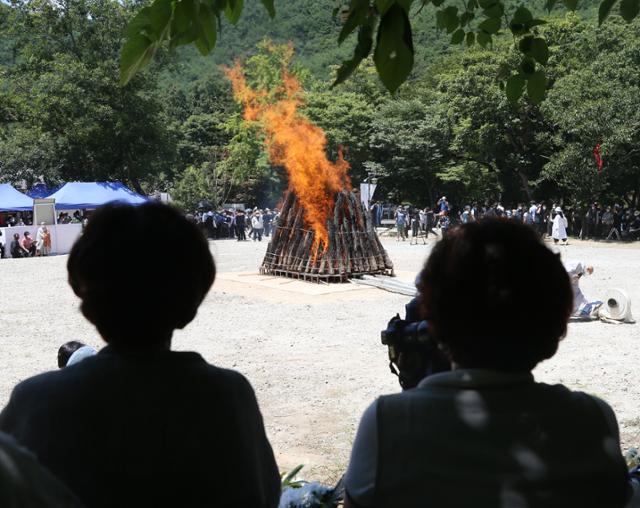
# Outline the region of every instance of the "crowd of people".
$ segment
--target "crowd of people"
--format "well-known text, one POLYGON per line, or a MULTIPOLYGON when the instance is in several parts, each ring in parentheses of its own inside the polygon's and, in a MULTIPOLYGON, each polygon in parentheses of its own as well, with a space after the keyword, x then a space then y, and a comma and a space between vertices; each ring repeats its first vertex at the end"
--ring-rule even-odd
MULTIPOLYGON (((51 234, 44 221, 37 230, 35 240, 29 231, 24 231, 22 236, 18 233, 13 233, 8 248, 12 258, 20 258, 40 256, 45 256, 50 255, 52 243, 51 234)), ((0 258, 4 258, 6 255, 6 242, 0 242, 0 258)), ((4 235, 0 230, 0 237, 4 235)))
MULTIPOLYGON (((198 353, 171 350, 173 331, 188 326, 215 280, 216 268, 202 231, 176 210, 158 203, 139 206, 109 205, 97 211, 73 249, 67 263, 69 284, 80 300, 81 313, 95 326, 106 346, 96 353, 80 343, 66 344, 58 354, 59 369, 26 379, 16 386, 0 416, 0 505, 7 508, 52 506, 119 507, 200 507, 277 508, 281 493, 279 472, 251 383, 239 373, 210 365, 198 353), (180 243, 181 249, 123 249, 143 239, 168 236, 180 243)), ((345 508, 406 508, 434 506, 623 508, 632 498, 638 472, 628 470, 620 450, 619 430, 612 408, 601 399, 557 385, 537 383, 530 372, 540 362, 555 355, 574 309, 571 281, 558 256, 545 247, 536 231, 515 221, 476 220, 451 230, 433 249, 419 277, 419 311, 449 368, 427 376, 413 389, 377 398, 362 415, 345 478, 345 508), (464 295, 475 295, 464 320, 454 302, 464 295), (537 301, 538 312, 532 314, 525 301, 537 301)), ((401 369, 416 370, 416 363, 398 361, 401 369)))
MULTIPOLYGON (((595 203, 586 208, 563 207, 554 203, 549 206, 545 203, 533 201, 528 205, 521 203, 513 207, 505 207, 499 202, 484 205, 472 204, 459 208, 452 207, 444 195, 437 202, 434 208, 421 208, 413 206, 395 206, 394 217, 398 240, 406 240, 411 232, 412 237, 423 236, 427 237, 430 233, 436 236, 435 228, 439 228, 444 236, 452 224, 464 224, 486 218, 506 218, 529 225, 539 232, 541 237, 549 236, 556 242, 566 243, 570 237, 588 240, 611 240, 631 241, 640 240, 640 210, 615 204, 611 206, 605 206, 595 203)), ((375 202, 371 208, 372 216, 378 218, 376 223, 381 224, 381 205, 375 202)))
POLYGON ((269 238, 276 224, 279 214, 279 210, 266 208, 264 210, 256 208, 252 209, 220 209, 216 211, 211 210, 191 213, 186 214, 187 219, 201 228, 209 239, 235 239, 239 241, 245 241, 249 238, 255 241, 262 241, 263 236, 269 238))

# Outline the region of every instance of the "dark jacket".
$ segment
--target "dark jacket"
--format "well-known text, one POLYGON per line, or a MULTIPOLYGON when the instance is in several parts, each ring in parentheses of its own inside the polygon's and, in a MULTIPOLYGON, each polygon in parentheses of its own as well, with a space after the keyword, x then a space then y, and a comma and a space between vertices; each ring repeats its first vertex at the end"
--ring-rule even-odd
POLYGON ((208 365, 198 353, 161 351, 139 355, 117 353, 112 347, 106 347, 97 355, 64 369, 35 376, 17 385, 6 408, 0 415, 0 427, 34 452, 42 463, 75 492, 89 508, 98 507, 273 507, 277 506, 280 490, 278 471, 252 388, 246 379, 238 373, 208 365))

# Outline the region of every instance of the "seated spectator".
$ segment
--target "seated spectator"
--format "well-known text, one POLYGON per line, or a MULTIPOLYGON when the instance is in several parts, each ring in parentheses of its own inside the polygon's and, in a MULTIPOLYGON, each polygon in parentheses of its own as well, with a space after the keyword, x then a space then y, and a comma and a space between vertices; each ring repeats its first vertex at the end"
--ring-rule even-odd
POLYGON ((24 252, 21 245, 19 233, 13 233, 13 239, 10 245, 10 249, 11 257, 16 258, 20 258, 24 256, 24 252))
POLYGON ((140 206, 108 205, 97 211, 68 257, 69 283, 81 301, 81 312, 95 327, 108 345, 95 355, 66 368, 33 377, 17 385, 0 417, 0 428, 36 453, 42 463, 61 479, 89 507, 236 507, 269 508, 277 506, 280 492, 279 474, 252 387, 241 374, 209 365, 198 353, 170 351, 173 330, 184 327, 194 318, 215 277, 215 266, 203 234, 177 211, 165 205, 151 203, 140 206), (144 238, 159 238, 168 236, 185 248, 168 250, 122 249, 144 238))
POLYGON ((565 334, 572 309, 572 291, 568 276, 559 258, 543 245, 532 228, 510 221, 490 220, 465 225, 451 231, 433 250, 420 277, 421 310, 435 339, 451 360, 454 370, 425 377, 414 390, 381 397, 366 410, 358 431, 345 481, 348 498, 345 507, 400 507, 565 508, 569 507, 622 508, 631 494, 626 464, 621 454, 618 427, 612 409, 600 399, 565 387, 535 382, 531 371, 538 363, 553 356, 565 334), (474 304, 463 309, 454 304, 463 295, 474 295, 474 304), (536 302, 535 313, 526 302, 536 302))
POLYGON ((11 436, 0 432, 0 507, 5 508, 80 508, 82 505, 66 486, 39 464, 35 456, 16 442, 11 436))
POLYGON ((30 257, 35 256, 36 252, 36 245, 30 235, 30 231, 25 231, 22 239, 20 243, 23 253, 23 257, 30 257))
POLYGON ((57 358, 59 368, 63 368, 74 364, 88 357, 92 356, 97 353, 94 349, 79 341, 70 341, 65 343, 59 348, 57 358))

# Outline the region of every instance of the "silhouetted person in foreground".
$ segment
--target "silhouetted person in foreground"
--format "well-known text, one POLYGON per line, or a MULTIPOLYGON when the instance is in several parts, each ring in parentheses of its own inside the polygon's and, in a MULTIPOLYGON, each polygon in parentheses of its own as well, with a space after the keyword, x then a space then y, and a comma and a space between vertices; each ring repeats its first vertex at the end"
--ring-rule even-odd
POLYGON ((171 208, 157 203, 138 206, 109 205, 96 212, 68 258, 69 283, 80 299, 83 316, 93 323, 108 345, 94 356, 60 370, 33 377, 17 385, 8 404, 0 416, 0 427, 29 449, 89 507, 276 507, 280 492, 279 474, 251 384, 241 374, 209 365, 198 353, 170 351, 173 330, 184 327, 192 320, 215 278, 215 267, 205 239, 200 230, 171 208), (126 249, 142 238, 170 237, 181 249, 126 249))
POLYGON ((511 221, 496 219, 467 224, 452 230, 434 248, 419 279, 423 315, 431 333, 451 361, 454 370, 425 377, 415 389, 379 398, 366 410, 359 427, 345 481, 348 508, 422 508, 427 506, 453 508, 622 508, 631 494, 626 466, 620 451, 619 432, 614 412, 603 400, 559 385, 536 383, 531 372, 538 363, 553 356, 566 332, 572 308, 572 291, 569 279, 560 259, 543 245, 534 229, 511 221), (451 305, 463 295, 474 295, 474 305, 451 305), (537 302, 534 309, 527 302, 537 302))

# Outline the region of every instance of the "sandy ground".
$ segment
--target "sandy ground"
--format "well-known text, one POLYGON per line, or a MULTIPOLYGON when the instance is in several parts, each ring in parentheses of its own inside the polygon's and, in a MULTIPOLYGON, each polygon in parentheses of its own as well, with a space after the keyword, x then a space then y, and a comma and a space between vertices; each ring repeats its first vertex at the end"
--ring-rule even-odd
MULTIPOLYGON (((267 243, 220 241, 210 243, 220 275, 192 324, 175 335, 174 349, 199 351, 210 363, 239 370, 252 382, 259 400, 269 436, 282 471, 305 463, 306 478, 333 482, 346 466, 360 414, 377 395, 398 391, 397 382, 387 369, 386 349, 380 344, 380 331, 395 312, 402 312, 407 297, 375 289, 343 285, 337 290, 312 284, 259 277, 256 273, 267 243)), ((0 260, 0 279, 3 288, 0 318, 0 406, 4 406, 15 383, 31 375, 56 367, 57 346, 68 340, 81 340, 99 348, 102 344, 94 329, 79 314, 78 302, 66 283, 65 256, 40 259, 0 260)), ((573 324, 557 355, 537 368, 536 377, 547 382, 562 382, 570 387, 595 394, 610 402, 618 414, 624 447, 640 445, 640 390, 636 379, 640 357, 640 325, 609 325, 596 322, 573 324)), ((566 259, 584 260, 596 266, 596 273, 582 283, 586 295, 596 297, 609 287, 624 288, 636 304, 636 315, 640 319, 640 246, 575 242, 562 250, 566 259)), ((383 240, 401 276, 410 280, 420 267, 432 245, 413 246, 390 239, 383 240)), ((466 301, 462 294, 459 303, 462 314, 466 301)))

